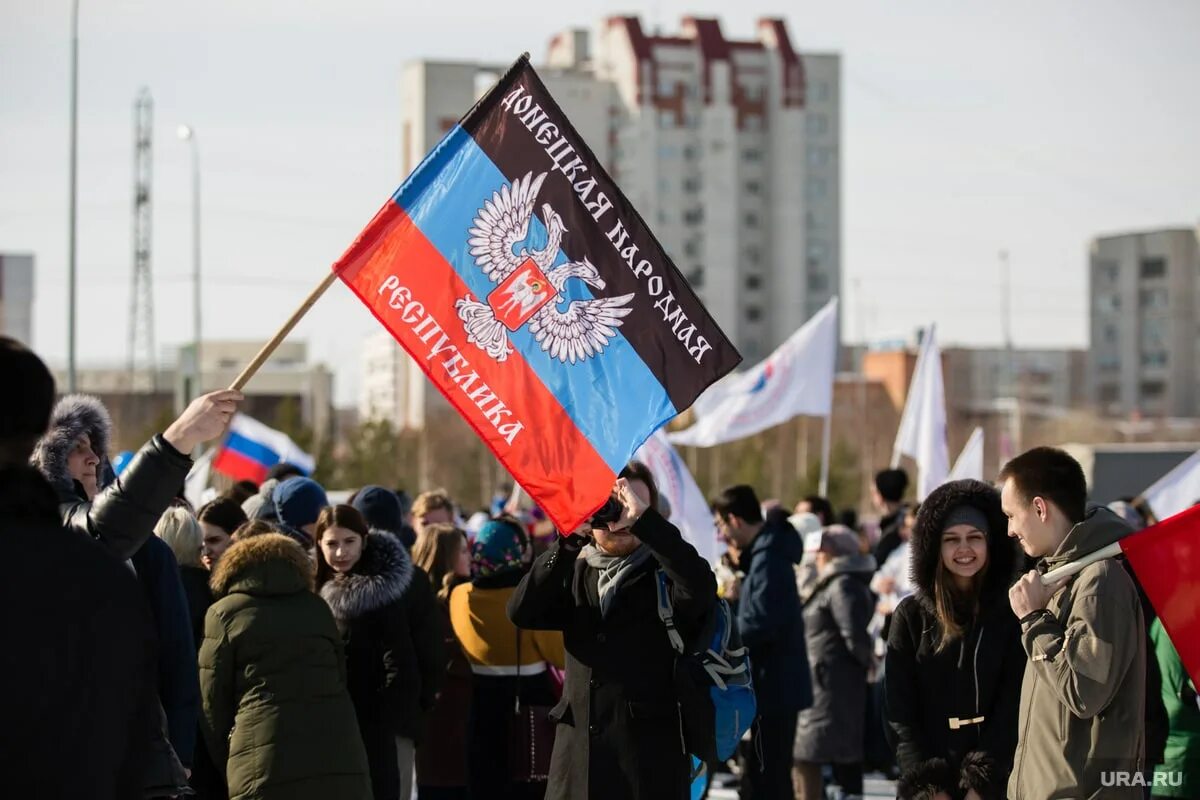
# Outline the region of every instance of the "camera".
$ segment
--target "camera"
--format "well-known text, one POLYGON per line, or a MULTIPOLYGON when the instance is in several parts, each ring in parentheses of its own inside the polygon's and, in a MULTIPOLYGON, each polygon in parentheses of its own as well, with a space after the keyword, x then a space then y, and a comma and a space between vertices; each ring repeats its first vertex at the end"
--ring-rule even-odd
POLYGON ((623 510, 623 506, 615 496, 610 495, 603 506, 594 513, 589 521, 593 528, 603 528, 607 526, 607 523, 616 522, 621 518, 623 510))

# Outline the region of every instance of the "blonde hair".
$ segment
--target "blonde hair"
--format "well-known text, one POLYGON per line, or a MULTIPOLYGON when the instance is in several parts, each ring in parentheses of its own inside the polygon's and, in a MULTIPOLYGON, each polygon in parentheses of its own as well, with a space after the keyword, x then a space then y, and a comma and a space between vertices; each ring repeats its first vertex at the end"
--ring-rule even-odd
POLYGON ((154 527, 154 533, 170 547, 180 566, 198 567, 203 566, 200 559, 203 537, 203 532, 197 520, 187 509, 180 507, 173 507, 164 512, 154 527))
POLYGON ((420 518, 432 511, 444 509, 453 514, 454 509, 452 501, 446 489, 436 489, 424 492, 418 495, 413 504, 411 512, 414 520, 419 522, 420 518))

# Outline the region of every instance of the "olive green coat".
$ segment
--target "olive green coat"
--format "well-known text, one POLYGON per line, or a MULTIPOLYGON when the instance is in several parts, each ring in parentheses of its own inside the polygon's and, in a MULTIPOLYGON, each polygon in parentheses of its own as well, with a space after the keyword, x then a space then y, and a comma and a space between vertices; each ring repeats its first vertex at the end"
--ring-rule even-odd
POLYGON ((216 600, 206 614, 204 639, 199 653, 204 735, 216 765, 227 777, 230 800, 369 800, 371 793, 366 757, 347 687, 342 641, 327 604, 312 592, 312 565, 301 547, 284 535, 266 534, 235 543, 222 557, 210 581, 216 600))

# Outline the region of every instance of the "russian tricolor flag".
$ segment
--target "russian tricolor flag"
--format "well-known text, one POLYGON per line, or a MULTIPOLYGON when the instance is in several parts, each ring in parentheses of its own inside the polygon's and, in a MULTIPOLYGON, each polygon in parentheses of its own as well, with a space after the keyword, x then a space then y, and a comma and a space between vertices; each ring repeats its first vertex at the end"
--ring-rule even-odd
POLYGON ((283 462, 291 463, 309 475, 316 466, 312 456, 305 452, 284 433, 271 428, 251 417, 240 413, 233 416, 228 433, 220 451, 215 457, 212 465, 213 469, 235 480, 250 480, 260 484, 265 480, 271 467, 283 462))
POLYGON ((560 531, 572 531, 608 498, 617 473, 654 431, 692 404, 701 391, 734 368, 741 359, 638 214, 576 132, 523 56, 420 164, 333 268, 394 336, 560 531))

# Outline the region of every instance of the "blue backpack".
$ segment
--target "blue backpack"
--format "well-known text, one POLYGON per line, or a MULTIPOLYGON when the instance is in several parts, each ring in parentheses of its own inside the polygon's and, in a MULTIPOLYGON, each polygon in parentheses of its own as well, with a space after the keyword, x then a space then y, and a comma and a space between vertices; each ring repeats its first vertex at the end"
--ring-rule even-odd
POLYGON ((737 745, 756 717, 756 701, 747 649, 742 644, 727 601, 719 597, 705 619, 697 638, 687 647, 674 624, 668 579, 661 567, 657 571, 658 613, 666 629, 672 645, 678 655, 675 669, 685 746, 693 758, 694 772, 703 773, 703 764, 724 761, 732 756, 737 745))

